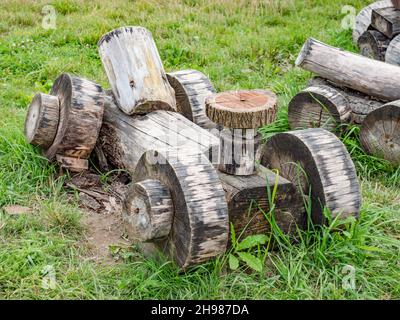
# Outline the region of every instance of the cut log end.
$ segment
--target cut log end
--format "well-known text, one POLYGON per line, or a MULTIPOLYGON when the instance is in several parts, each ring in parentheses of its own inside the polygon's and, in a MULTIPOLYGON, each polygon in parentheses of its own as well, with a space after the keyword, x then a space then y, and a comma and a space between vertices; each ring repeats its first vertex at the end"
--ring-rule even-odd
POLYGON ((361 128, 360 139, 363 147, 367 153, 387 160, 395 165, 400 165, 400 101, 394 101, 396 102, 389 103, 370 113, 365 119, 361 128))
POLYGON ((37 93, 34 97, 30 105, 25 122, 25 134, 27 141, 31 144, 39 146, 45 149, 51 145, 56 135, 59 121, 59 102, 58 97, 41 93, 37 93))
POLYGON ((361 201, 360 189, 354 165, 345 147, 335 135, 323 129, 308 129, 278 134, 269 139, 264 150, 261 164, 272 169, 278 169, 281 176, 291 181, 297 186, 301 193, 306 196, 310 195, 313 223, 318 224, 326 223, 324 212, 325 206, 334 218, 338 215, 342 218, 349 216, 358 217, 360 211, 361 201))
POLYGON ((159 180, 148 179, 136 183, 132 185, 128 192, 124 202, 124 213, 130 235, 134 239, 144 242, 157 240, 168 236, 170 232, 173 218, 173 206, 170 192, 167 187, 163 185, 159 180))
MULTIPOLYGON (((400 35, 398 35, 391 41, 387 49, 385 57, 385 60, 387 63, 395 65, 400 66, 400 35)), ((400 10, 399 13, 400 15, 400 10)))
POLYGON ((375 60, 385 61, 386 52, 390 42, 390 39, 378 31, 374 30, 368 30, 359 38, 358 42, 358 46, 362 55, 375 60))
POLYGON ((396 35, 400 34, 400 16, 399 11, 392 6, 389 6, 384 8, 379 8, 372 10, 371 26, 386 36, 391 39, 396 35))

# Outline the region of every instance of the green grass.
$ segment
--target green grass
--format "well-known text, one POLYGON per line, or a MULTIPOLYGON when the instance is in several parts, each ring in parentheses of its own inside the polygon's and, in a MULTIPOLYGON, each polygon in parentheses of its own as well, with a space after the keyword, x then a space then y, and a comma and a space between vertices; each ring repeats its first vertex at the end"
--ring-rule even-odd
MULTIPOLYGON (((224 257, 182 275, 173 263, 144 259, 135 248, 117 252, 123 262, 113 265, 100 265, 91 261, 84 241, 85 231, 80 223, 81 213, 75 204, 70 202, 62 187, 62 178, 56 178, 56 168, 47 164, 36 149, 25 142, 22 129, 28 103, 37 91, 48 92, 54 79, 62 72, 70 72, 95 80, 107 88, 107 82, 96 48, 97 41, 106 31, 125 25, 143 25, 152 31, 167 71, 189 68, 199 69, 209 75, 218 90, 242 88, 272 88, 280 97, 279 120, 273 125, 262 129, 265 136, 287 129, 287 105, 293 95, 303 88, 311 74, 293 67, 296 56, 307 37, 312 36, 330 44, 355 51, 351 38, 351 31, 341 29, 342 7, 350 2, 345 0, 269 1, 188 0, 173 1, 50 1, 57 11, 57 29, 48 31, 41 27, 41 9, 48 1, 2 1, 0 12, 0 206, 11 204, 29 205, 35 209, 33 214, 15 217, 0 212, 0 299, 15 298, 44 299, 50 298, 125 299, 161 298, 190 299, 379 299, 400 299, 400 170, 381 160, 366 155, 359 147, 357 127, 349 128, 343 139, 357 166, 364 200, 359 221, 348 222, 341 233, 331 231, 337 222, 323 229, 304 231, 298 244, 290 244, 274 230, 280 245, 276 252, 260 248, 253 251, 266 257, 263 272, 250 272, 243 267, 231 272, 224 257), (49 265, 54 267, 57 283, 55 289, 42 289, 43 270, 49 265), (355 290, 342 289, 343 269, 348 264, 355 269, 355 290)), ((370 1, 350 1, 358 10, 370 1)))

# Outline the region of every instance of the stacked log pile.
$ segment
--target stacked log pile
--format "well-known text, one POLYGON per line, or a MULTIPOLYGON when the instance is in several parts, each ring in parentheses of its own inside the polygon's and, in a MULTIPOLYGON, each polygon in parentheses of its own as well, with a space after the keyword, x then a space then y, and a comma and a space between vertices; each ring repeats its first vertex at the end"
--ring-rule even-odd
POLYGON ((311 80, 308 88, 296 95, 289 104, 289 123, 292 129, 301 129, 313 127, 321 127, 339 133, 344 124, 352 123, 361 125, 361 142, 364 148, 368 153, 385 159, 396 165, 400 164, 400 119, 397 111, 400 99, 400 67, 371 59, 335 48, 313 39, 308 39, 297 58, 296 65, 320 76, 311 80))
POLYGON ((386 0, 375 2, 362 10, 356 18, 353 35, 353 39, 356 45, 358 45, 361 54, 370 58, 396 65, 400 65, 400 5, 399 0, 386 0))

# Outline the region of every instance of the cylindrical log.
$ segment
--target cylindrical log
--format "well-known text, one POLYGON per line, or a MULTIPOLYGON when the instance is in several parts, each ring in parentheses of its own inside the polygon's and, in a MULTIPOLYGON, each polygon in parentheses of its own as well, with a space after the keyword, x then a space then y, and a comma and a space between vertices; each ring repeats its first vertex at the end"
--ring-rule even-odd
POLYGON ((386 52, 385 61, 388 63, 395 65, 400 66, 400 35, 398 35, 391 41, 386 52))
POLYGON ((386 36, 391 39, 400 33, 400 16, 399 11, 392 6, 388 7, 382 8, 372 9, 372 15, 371 26, 386 36))
POLYGON ((176 110, 176 104, 174 92, 168 81, 157 49, 150 31, 142 27, 123 27, 114 30, 104 35, 98 42, 98 47, 101 59, 113 92, 117 100, 118 105, 126 114, 142 114, 161 109, 164 110, 176 110))
POLYGON ((124 218, 127 223, 131 238, 143 241, 154 241, 168 236, 170 232, 173 218, 174 210, 170 192, 168 188, 159 181, 152 179, 147 179, 131 185, 126 195, 124 203, 124 218))
POLYGON ((383 34, 378 31, 374 30, 368 30, 359 38, 358 42, 358 46, 360 49, 360 53, 364 56, 376 60, 385 61, 386 52, 390 42, 390 39, 383 34))
POLYGON ((317 40, 311 38, 307 40, 296 61, 296 65, 301 67, 306 70, 313 72, 327 79, 339 84, 372 96, 388 101, 400 99, 400 67, 395 66, 379 61, 374 60, 329 46, 317 40))
POLYGON ((372 15, 372 10, 375 9, 388 7, 392 5, 391 0, 385 0, 381 1, 377 1, 362 9, 355 19, 355 24, 353 30, 353 40, 356 45, 358 42, 359 37, 366 31, 370 28, 372 15))
POLYGON ((393 7, 398 10, 400 10, 400 0, 392 0, 393 7))
POLYGON ((84 159, 77 158, 64 156, 57 154, 56 159, 60 167, 68 170, 72 172, 81 172, 89 169, 89 164, 88 160, 84 159))
POLYGON ((58 97, 42 93, 37 93, 34 97, 29 107, 25 123, 25 135, 29 143, 35 145, 39 146, 44 149, 48 148, 53 142, 56 135, 59 121, 59 101, 58 97))
POLYGON ((209 130, 218 128, 217 124, 213 122, 207 117, 205 109, 205 99, 216 92, 212 83, 204 74, 196 70, 184 70, 176 72, 167 73, 167 77, 174 90, 177 103, 177 111, 182 114, 188 119, 203 128, 209 130))
POLYGON ((302 91, 293 98, 289 104, 288 111, 288 119, 291 129, 296 130, 300 129, 321 127, 329 131, 337 131, 339 125, 350 121, 351 111, 348 100, 337 90, 331 86, 323 85, 318 85, 316 86, 312 86, 302 91))
POLYGON ((400 165, 400 101, 395 101, 387 104, 378 109, 375 110, 368 115, 362 125, 360 135, 361 144, 367 153, 387 160, 396 165, 400 165))
POLYGON ((340 87, 339 85, 322 78, 318 77, 313 77, 308 83, 309 87, 324 85, 332 88, 341 94, 347 100, 351 110, 351 116, 348 120, 352 123, 361 124, 366 116, 371 112, 376 109, 382 106, 385 103, 382 101, 376 100, 376 98, 367 96, 363 94, 353 90, 344 87, 340 87))

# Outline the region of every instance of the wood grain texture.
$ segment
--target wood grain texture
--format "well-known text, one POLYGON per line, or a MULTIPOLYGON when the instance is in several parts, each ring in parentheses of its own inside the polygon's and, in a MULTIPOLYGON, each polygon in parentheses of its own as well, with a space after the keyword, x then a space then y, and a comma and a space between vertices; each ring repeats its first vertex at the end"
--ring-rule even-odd
POLYGON ((130 114, 138 113, 139 114, 147 113, 156 110, 176 110, 176 104, 174 91, 168 81, 157 49, 150 31, 142 27, 123 27, 114 30, 106 34, 99 40, 98 45, 99 53, 110 84, 117 101, 118 105, 125 113, 130 114))
POLYGON ((361 124, 369 113, 385 104, 385 102, 378 100, 377 101, 375 97, 371 97, 358 92, 339 85, 327 80, 320 77, 315 77, 310 79, 308 83, 309 86, 317 86, 321 85, 328 86, 333 88, 344 96, 348 102, 351 110, 350 123, 361 124))
POLYGON ((77 158, 64 156, 57 154, 56 156, 56 160, 61 168, 66 169, 72 172, 82 172, 89 169, 89 164, 88 160, 84 159, 77 158))
POLYGON ((37 93, 33 98, 31 104, 29 105, 28 112, 26 117, 24 130, 27 141, 31 144, 39 146, 44 149, 48 148, 54 141, 57 131, 59 120, 59 99, 55 96, 49 95, 42 93, 37 93))
POLYGON ((324 207, 330 210, 332 217, 339 215, 343 218, 351 215, 357 217, 359 216, 361 201, 360 189, 354 165, 345 147, 334 134, 323 129, 317 128, 277 134, 267 141, 261 162, 261 164, 272 169, 278 169, 280 175, 295 184, 302 193, 311 196, 312 219, 315 224, 326 224, 326 219, 323 214, 324 207))
POLYGON ((61 74, 55 81, 51 90, 50 94, 58 97, 60 104, 60 118, 56 136, 51 146, 45 151, 45 155, 52 161, 57 154, 68 157, 87 159, 95 146, 101 126, 104 107, 104 94, 102 88, 94 82, 67 74, 61 74))
POLYGON ((392 0, 392 3, 393 7, 397 9, 398 10, 400 10, 400 0, 392 0))
POLYGON ((361 127, 360 138, 361 143, 366 152, 370 154, 387 160, 396 165, 400 165, 400 101, 395 101, 384 105, 380 108, 373 111, 366 117, 361 127))
POLYGON ((175 260, 180 267, 184 270, 193 265, 200 264, 225 252, 229 233, 229 221, 227 204, 225 198, 225 194, 216 171, 206 157, 200 154, 180 153, 166 157, 157 151, 147 151, 140 159, 133 175, 133 183, 149 179, 156 179, 169 188, 174 208, 174 215, 170 234, 166 240, 158 243, 159 248, 175 260))
POLYGON ((358 41, 358 46, 360 50, 361 55, 376 60, 385 61, 385 57, 387 49, 391 41, 383 34, 378 31, 374 30, 368 30, 362 34, 358 41))
POLYGON ((169 189, 158 180, 149 179, 137 182, 131 185, 126 194, 123 207, 123 216, 131 239, 137 240, 145 242, 164 238, 168 236, 170 232, 174 213, 174 209, 169 189))
POLYGON ((384 100, 391 101, 400 99, 400 67, 391 65, 383 62, 374 60, 336 48, 327 45, 310 37, 307 41, 301 51, 296 61, 296 65, 304 69, 315 73, 324 78, 344 86, 374 97, 384 100))
POLYGON ((188 119, 201 127, 205 129, 217 129, 219 126, 207 117, 205 109, 205 99, 215 93, 216 91, 210 80, 202 72, 195 70, 183 70, 175 72, 167 73, 168 80, 174 90, 177 103, 177 111, 182 114, 188 119))
POLYGON ((386 52, 385 58, 385 62, 395 65, 400 66, 400 35, 398 35, 391 41, 386 52))
POLYGON ((358 42, 358 40, 361 35, 370 28, 372 16, 372 10, 375 9, 388 7, 392 5, 392 4, 391 0, 385 0, 381 1, 377 1, 362 9, 358 15, 356 16, 355 23, 353 29, 353 41, 356 45, 358 42))
POLYGON ((400 33, 400 12, 391 6, 391 7, 372 9, 372 15, 371 26, 383 34, 390 39, 391 39, 400 33))
POLYGON ((295 130, 309 128, 315 128, 320 127, 333 132, 338 131, 338 128, 341 124, 349 122, 351 115, 351 110, 348 99, 337 90, 331 86, 323 85, 315 85, 307 88, 299 93, 290 101, 288 109, 288 119, 291 129, 295 130))
POLYGON ((246 129, 257 128, 275 121, 277 109, 277 97, 273 92, 265 90, 239 90, 235 91, 230 91, 214 94, 206 98, 206 115, 214 122, 228 128, 246 129))

